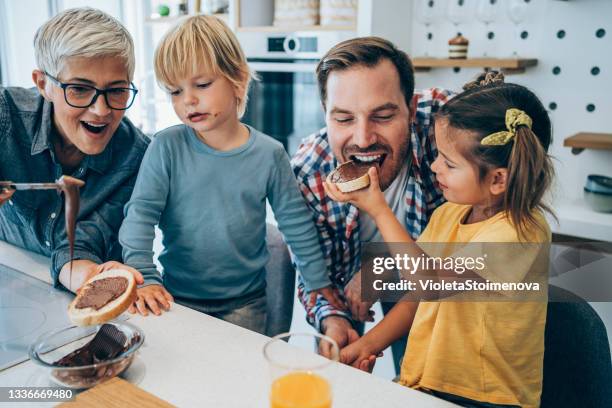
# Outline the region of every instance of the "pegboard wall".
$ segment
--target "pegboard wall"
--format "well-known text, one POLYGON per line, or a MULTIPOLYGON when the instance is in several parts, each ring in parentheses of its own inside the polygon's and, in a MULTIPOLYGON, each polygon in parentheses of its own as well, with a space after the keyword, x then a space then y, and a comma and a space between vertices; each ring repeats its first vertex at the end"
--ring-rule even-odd
MULTIPOLYGON (((521 57, 538 58, 537 66, 529 68, 522 74, 508 75, 506 81, 521 84, 533 90, 549 110, 554 129, 554 141, 550 152, 555 157, 556 181, 553 204, 580 199, 587 174, 604 174, 612 177, 612 150, 586 150, 578 155, 573 155, 569 148, 563 147, 563 139, 578 132, 595 132, 612 133, 612 0, 523 0, 525 8, 524 19, 517 24, 510 20, 508 9, 512 0, 487 0, 495 10, 494 20, 485 25, 478 17, 479 0, 414 0, 412 23, 412 49, 408 51, 412 57, 425 56, 448 57, 448 40, 459 32, 470 40, 468 57, 509 57, 515 52, 521 57), (455 26, 449 19, 450 2, 465 8, 463 21, 455 26), (423 11, 422 6, 432 10, 423 11)), ((416 88, 423 88, 435 86, 458 90, 482 69, 436 68, 416 75, 416 88)))

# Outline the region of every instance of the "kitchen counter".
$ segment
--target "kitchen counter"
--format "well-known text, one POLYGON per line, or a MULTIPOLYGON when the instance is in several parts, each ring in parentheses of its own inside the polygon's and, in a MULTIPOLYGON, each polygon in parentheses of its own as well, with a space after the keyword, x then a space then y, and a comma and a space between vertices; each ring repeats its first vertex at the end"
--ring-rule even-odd
MULTIPOLYGON (((262 354, 262 348, 269 338, 184 307, 174 304, 169 312, 159 316, 130 316, 129 321, 142 329, 146 335, 145 342, 127 373, 127 379, 143 389, 175 405, 182 407, 198 406, 231 407, 268 407, 269 376, 267 364, 262 354)), ((404 407, 408 406, 429 407, 449 407, 454 405, 422 393, 343 365, 337 364, 334 383, 334 407, 404 407)), ((49 283, 48 260, 0 241, 0 263, 27 273, 49 283)), ((41 370, 29 360, 0 372, 0 386, 51 386, 41 370)), ((19 407, 36 406, 54 406, 52 403, 37 404, 19 403, 19 407)))

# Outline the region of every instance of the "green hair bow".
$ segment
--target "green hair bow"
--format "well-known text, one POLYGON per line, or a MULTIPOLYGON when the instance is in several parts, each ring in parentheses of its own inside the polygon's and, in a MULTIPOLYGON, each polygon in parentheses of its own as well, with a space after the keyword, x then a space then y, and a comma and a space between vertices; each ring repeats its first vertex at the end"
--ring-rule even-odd
POLYGON ((510 141, 516 134, 517 127, 523 125, 531 129, 532 123, 532 119, 523 111, 515 108, 511 108, 506 111, 505 122, 507 130, 496 132, 487 136, 480 141, 481 145, 494 146, 499 146, 504 145, 510 141))

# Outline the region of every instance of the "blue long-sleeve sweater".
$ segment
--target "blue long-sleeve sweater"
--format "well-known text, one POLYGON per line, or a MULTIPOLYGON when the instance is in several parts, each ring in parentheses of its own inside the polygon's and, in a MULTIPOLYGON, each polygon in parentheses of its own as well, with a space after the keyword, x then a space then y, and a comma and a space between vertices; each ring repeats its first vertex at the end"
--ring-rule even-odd
POLYGON ((288 157, 280 143, 252 128, 247 143, 231 151, 218 151, 204 144, 189 126, 178 125, 158 133, 145 154, 131 199, 125 208, 125 219, 119 233, 125 263, 141 271, 145 279, 145 284, 161 283, 175 296, 194 299, 225 299, 241 297, 262 289, 265 285, 265 267, 268 257, 265 241, 266 198, 270 203, 280 230, 288 243, 309 290, 318 289, 330 284, 311 214, 302 197, 291 169, 288 157), (163 267, 163 277, 154 265, 152 248, 155 225, 159 225, 163 233, 164 250, 158 258, 163 267))

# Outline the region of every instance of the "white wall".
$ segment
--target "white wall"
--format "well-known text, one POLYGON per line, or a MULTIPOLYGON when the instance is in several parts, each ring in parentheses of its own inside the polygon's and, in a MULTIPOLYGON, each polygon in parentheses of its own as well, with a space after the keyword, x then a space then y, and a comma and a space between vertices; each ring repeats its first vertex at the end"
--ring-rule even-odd
POLYGON ((37 29, 49 16, 48 2, 41 0, 23 0, 19 1, 1 0, 0 6, 6 14, 6 26, 2 28, 1 34, 6 36, 0 44, 3 48, 2 52, 6 57, 8 71, 3 73, 5 83, 15 86, 30 87, 34 86, 31 77, 31 72, 36 67, 33 49, 33 38, 37 29))
MULTIPOLYGON (((518 41, 519 55, 538 59, 538 66, 528 69, 524 74, 508 76, 505 80, 529 87, 539 96, 545 106, 556 102, 557 108, 549 111, 554 129, 554 141, 550 151, 556 160, 557 184, 553 203, 561 218, 561 226, 552 225, 562 233, 595 239, 612 240, 612 216, 590 211, 582 199, 582 191, 587 175, 595 173, 612 176, 612 151, 586 150, 578 156, 572 155, 570 149, 563 147, 563 139, 580 131, 612 133, 608 116, 612 111, 612 19, 612 2, 603 0, 562 1, 552 0, 532 0, 528 5, 529 11, 527 19, 518 27, 528 32, 527 39, 518 41), (569 219, 572 215, 565 204, 570 202, 576 204, 575 209, 581 212, 585 222, 591 222, 592 228, 581 228, 570 226, 569 219), (600 27, 606 30, 604 38, 597 38, 595 34, 600 27), (563 39, 556 38, 558 30, 564 30, 566 34, 563 39), (590 71, 594 66, 600 69, 599 75, 593 76, 590 71), (594 104, 594 112, 587 112, 587 104, 594 104), (562 70, 557 76, 552 73, 554 66, 562 70), (605 225, 607 229, 601 230, 600 225, 605 225)), ((453 36, 457 30, 444 16, 447 2, 438 0, 434 2, 439 12, 437 19, 428 29, 421 23, 413 21, 411 56, 420 56, 429 51, 430 55, 445 57, 447 52, 447 40, 453 36), (435 33, 433 40, 427 40, 427 31, 435 33)), ((481 70, 475 69, 461 69, 459 73, 449 69, 437 69, 415 75, 417 88, 435 86, 458 89, 481 70)), ((488 29, 496 34, 492 42, 495 57, 509 56, 517 43, 515 28, 506 16, 506 1, 498 1, 499 9, 497 20, 488 29)), ((473 17, 457 28, 470 40, 469 56, 481 56, 486 32, 484 24, 473 17)))

